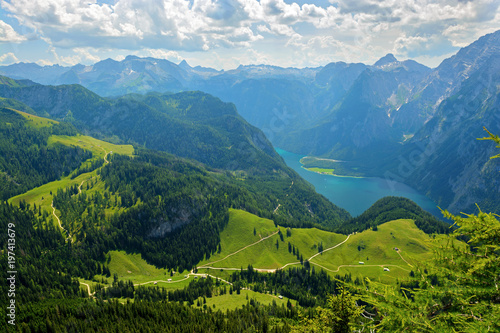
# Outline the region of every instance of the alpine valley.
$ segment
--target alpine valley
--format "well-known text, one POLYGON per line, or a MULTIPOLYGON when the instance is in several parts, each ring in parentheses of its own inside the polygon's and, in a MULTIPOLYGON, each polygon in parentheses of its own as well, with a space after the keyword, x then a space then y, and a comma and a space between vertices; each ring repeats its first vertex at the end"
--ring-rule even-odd
POLYGON ((498 154, 500 125, 500 31, 482 37, 433 69, 411 60, 399 61, 390 53, 372 65, 335 62, 322 67, 297 69, 254 64, 225 71, 156 59, 130 56, 121 61, 108 59, 88 66, 63 67, 21 63, 0 67, 0 245, 0 267, 8 284, 1 284, 0 301, 8 319, 0 321, 0 331, 35 332, 360 332, 375 331, 444 332, 499 331, 500 224, 495 213, 500 212, 498 160, 489 158, 498 154), (383 197, 361 215, 353 216, 321 195, 284 162, 274 147, 306 156, 301 163, 310 170, 342 176, 379 177, 408 184, 437 202, 453 226, 434 217, 407 198, 383 197), (478 215, 456 216, 461 211, 478 215))

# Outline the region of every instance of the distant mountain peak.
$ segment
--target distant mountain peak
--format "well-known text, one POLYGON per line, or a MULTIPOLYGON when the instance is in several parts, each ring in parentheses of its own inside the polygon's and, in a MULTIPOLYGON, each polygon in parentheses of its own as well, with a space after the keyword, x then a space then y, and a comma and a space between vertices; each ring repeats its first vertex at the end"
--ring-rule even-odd
POLYGON ((123 60, 128 61, 130 61, 140 59, 138 56, 133 55, 129 55, 123 60))
POLYGON ((186 69, 191 69, 192 67, 188 64, 186 60, 182 60, 179 64, 178 66, 181 68, 186 69))
POLYGON ((382 67, 392 63, 398 62, 398 61, 395 56, 391 53, 389 53, 383 57, 376 62, 373 66, 376 67, 382 67))

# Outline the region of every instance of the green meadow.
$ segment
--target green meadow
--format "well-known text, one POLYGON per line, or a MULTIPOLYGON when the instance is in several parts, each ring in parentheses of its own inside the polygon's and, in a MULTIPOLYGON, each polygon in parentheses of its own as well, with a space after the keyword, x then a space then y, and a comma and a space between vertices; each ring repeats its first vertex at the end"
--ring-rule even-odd
POLYGON ((377 231, 369 230, 347 236, 316 229, 289 229, 289 237, 286 228, 275 227, 273 221, 261 218, 241 210, 230 210, 229 224, 221 234, 221 253, 214 254, 210 258, 199 263, 199 271, 226 279, 235 270, 245 269, 250 265, 257 269, 269 270, 298 265, 297 257, 288 251, 288 242, 299 250, 304 260, 313 257, 310 262, 318 269, 324 269, 333 275, 351 273, 353 277, 368 277, 388 284, 399 278, 407 276, 416 263, 432 259, 437 245, 431 237, 416 227, 412 220, 397 220, 380 225, 377 231), (279 228, 283 235, 283 242, 278 234, 273 235, 279 228), (318 248, 321 243, 323 247, 323 253, 319 254, 318 248), (346 242, 333 249, 329 249, 347 240, 346 242), (270 235, 268 239, 262 239, 270 235))
POLYGON ((221 253, 214 254, 207 260, 200 262, 199 267, 208 266, 215 268, 237 269, 246 268, 249 264, 258 269, 276 269, 299 261, 296 256, 289 252, 288 243, 296 249, 298 249, 304 260, 318 252, 318 247, 321 243, 324 249, 335 245, 343 241, 347 237, 341 235, 313 228, 309 229, 299 229, 291 228, 287 234, 287 228, 275 226, 273 221, 255 216, 244 211, 231 209, 228 225, 221 234, 221 253), (282 233, 283 239, 276 233, 279 229, 282 233))
POLYGON ((94 157, 104 158, 107 153, 115 153, 123 155, 133 156, 134 148, 130 145, 117 145, 88 136, 81 135, 71 136, 52 135, 47 142, 50 144, 60 143, 69 146, 77 146, 87 150, 89 150, 93 153, 94 157))
POLYGON ((363 277, 367 276, 373 279, 378 279, 382 282, 390 282, 399 277, 407 276, 418 262, 432 259, 435 244, 431 241, 431 237, 416 227, 412 220, 396 220, 379 225, 377 231, 369 230, 351 235, 348 241, 339 247, 314 258, 311 263, 320 265, 330 272, 343 275, 348 272, 355 276, 363 277), (390 271, 383 271, 385 266, 390 271))
MULTIPOLYGON (((252 299, 261 304, 272 304, 273 300, 279 306, 283 305, 286 306, 288 301, 287 297, 280 298, 276 295, 260 293, 245 289, 240 291, 240 295, 235 292, 234 291, 232 295, 228 293, 223 295, 214 296, 209 298, 205 298, 207 307, 209 307, 215 310, 219 310, 224 311, 229 310, 233 310, 247 304, 252 299)), ((203 298, 199 298, 200 303, 201 303, 199 308, 203 308, 203 298)), ((197 307, 197 301, 195 301, 194 306, 197 307)), ((295 305, 297 301, 290 301, 295 305)))
POLYGON ((335 175, 334 174, 334 169, 321 168, 313 167, 309 167, 311 168, 306 168, 307 170, 318 173, 323 174, 335 175))
POLYGON ((58 122, 50 119, 37 116, 24 112, 17 110, 11 109, 13 110, 24 117, 28 121, 25 123, 29 126, 37 128, 50 127, 54 124, 57 124, 58 122))

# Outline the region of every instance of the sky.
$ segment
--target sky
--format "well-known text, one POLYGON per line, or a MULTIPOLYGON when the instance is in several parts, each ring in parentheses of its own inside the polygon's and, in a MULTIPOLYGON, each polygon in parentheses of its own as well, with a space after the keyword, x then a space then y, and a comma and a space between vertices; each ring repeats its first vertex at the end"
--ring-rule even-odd
POLYGON ((0 66, 20 62, 34 62, 40 65, 54 65, 70 66, 80 63, 88 65, 109 58, 122 61, 127 55, 167 59, 177 64, 184 59, 192 66, 197 65, 219 69, 232 69, 241 64, 266 64, 284 67, 316 67, 339 61, 372 64, 388 53, 393 53, 399 60, 412 59, 431 67, 436 67, 444 59, 486 34, 500 29, 500 0, 319 0, 107 0, 103 1, 83 0, 0 0, 0 66))

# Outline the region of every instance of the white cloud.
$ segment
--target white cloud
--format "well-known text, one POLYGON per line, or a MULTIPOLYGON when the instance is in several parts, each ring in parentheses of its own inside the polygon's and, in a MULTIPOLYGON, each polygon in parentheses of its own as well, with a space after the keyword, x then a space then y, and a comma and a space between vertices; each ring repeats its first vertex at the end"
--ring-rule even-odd
MULTIPOLYGON (((74 54, 59 59, 54 55, 56 61, 74 62, 79 57, 81 61, 92 61, 103 58, 100 54, 104 47, 129 53, 158 50, 159 57, 169 57, 175 61, 177 55, 169 52, 185 52, 192 53, 212 51, 221 52, 222 58, 237 54, 242 57, 251 55, 236 49, 259 49, 260 56, 265 53, 264 46, 269 47, 266 59, 278 64, 284 59, 295 59, 296 64, 316 64, 320 61, 356 61, 371 62, 391 51, 403 58, 413 56, 432 58, 445 55, 462 46, 467 45, 485 33, 500 29, 499 0, 493 0, 331 0, 331 6, 318 6, 313 1, 300 5, 290 1, 274 0, 116 0, 110 4, 92 0, 0 0, 3 10, 18 21, 21 27, 27 27, 56 49, 74 50, 74 54)), ((27 37, 17 34, 10 25, 0 20, 0 42, 25 42, 27 37)), ((216 63, 220 60, 211 56, 216 63)))
POLYGON ((401 36, 394 42, 394 49, 393 53, 398 54, 406 54, 409 52, 425 48, 429 41, 429 39, 425 37, 419 36, 401 36))
POLYGON ((80 58, 80 62, 84 62, 89 61, 87 62, 95 63, 101 60, 101 58, 97 55, 99 52, 98 50, 91 48, 74 48, 73 51, 78 54, 80 58))
POLYGON ((121 61, 125 59, 126 58, 125 56, 120 54, 120 55, 115 56, 113 59, 117 61, 121 61))
POLYGON ((47 59, 40 59, 36 61, 37 64, 41 66, 50 66, 56 64, 55 62, 47 59))
POLYGON ((5 22, 1 20, 0 21, 0 42, 17 43, 23 42, 27 38, 17 33, 10 25, 5 22))
POLYGON ((19 62, 19 60, 15 55, 14 53, 10 52, 2 55, 0 55, 0 64, 5 65, 7 65, 19 62))
POLYGON ((179 55, 179 53, 178 52, 160 49, 146 49, 142 52, 147 56, 159 59, 165 59, 174 62, 178 62, 184 59, 179 55))

